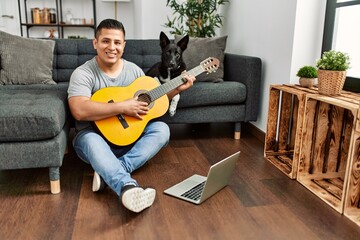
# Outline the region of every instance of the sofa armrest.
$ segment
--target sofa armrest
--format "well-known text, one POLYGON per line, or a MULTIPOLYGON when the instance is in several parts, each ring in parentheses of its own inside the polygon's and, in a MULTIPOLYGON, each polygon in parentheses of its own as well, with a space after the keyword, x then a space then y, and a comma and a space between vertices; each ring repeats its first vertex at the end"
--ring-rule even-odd
POLYGON ((260 97, 260 87, 261 79, 262 63, 261 59, 257 57, 247 56, 225 53, 224 64, 224 81, 235 81, 243 83, 246 87, 247 92, 246 101, 246 112, 245 121, 256 121, 258 116, 260 97))

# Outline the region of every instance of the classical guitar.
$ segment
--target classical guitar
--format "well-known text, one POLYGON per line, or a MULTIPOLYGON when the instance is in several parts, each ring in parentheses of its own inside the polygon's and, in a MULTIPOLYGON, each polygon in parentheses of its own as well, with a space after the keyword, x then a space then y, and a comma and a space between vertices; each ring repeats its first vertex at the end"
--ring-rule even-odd
MULTIPOLYGON (((163 115, 167 112, 169 105, 169 100, 166 94, 184 83, 184 80, 181 75, 161 85, 156 79, 146 76, 138 78, 131 84, 125 87, 109 87, 103 88, 97 91, 92 95, 91 100, 99 102, 103 102, 110 103, 123 101, 137 96, 139 101, 143 101, 148 103, 149 110, 146 115, 142 115, 143 119, 141 120, 125 115, 119 115, 100 120, 95 121, 95 125, 104 137, 113 144, 120 146, 128 145, 134 142, 139 138, 147 124, 151 120, 159 117, 163 115)), ((210 73, 216 71, 220 64, 218 59, 214 58, 208 58, 200 63, 200 65, 186 72, 189 74, 196 76, 204 72, 210 73)))

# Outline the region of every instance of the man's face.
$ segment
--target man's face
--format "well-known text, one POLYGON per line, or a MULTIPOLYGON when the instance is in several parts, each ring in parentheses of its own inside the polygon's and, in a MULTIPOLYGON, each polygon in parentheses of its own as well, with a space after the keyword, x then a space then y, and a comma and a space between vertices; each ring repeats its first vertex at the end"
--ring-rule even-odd
POLYGON ((93 44, 95 49, 96 49, 98 56, 98 60, 107 65, 112 65, 116 63, 122 57, 125 46, 125 42, 124 35, 123 31, 115 29, 102 29, 98 37, 93 40, 93 44))

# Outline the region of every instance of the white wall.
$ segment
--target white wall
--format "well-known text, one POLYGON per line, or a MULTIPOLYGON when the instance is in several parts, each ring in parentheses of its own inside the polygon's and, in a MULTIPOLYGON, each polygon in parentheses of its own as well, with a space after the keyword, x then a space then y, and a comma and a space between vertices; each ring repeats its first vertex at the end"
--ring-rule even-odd
POLYGON ((296 6, 296 1, 282 0, 240 0, 236 1, 231 1, 230 5, 225 13, 226 19, 222 33, 229 35, 228 39, 226 51, 233 53, 252 56, 256 56, 262 59, 263 69, 262 73, 261 94, 260 100, 261 104, 258 120, 255 124, 259 129, 265 131, 267 118, 267 106, 270 84, 278 84, 289 83, 289 79, 291 67, 292 49, 293 44, 296 6))
POLYGON ((291 68, 290 83, 297 83, 299 78, 295 76, 299 68, 305 65, 309 65, 316 66, 316 59, 320 58, 321 49, 322 45, 322 40, 324 24, 325 10, 325 0, 318 1, 310 0, 298 0, 296 12, 296 18, 294 36, 293 52, 291 68))
POLYGON ((136 24, 134 31, 135 34, 133 36, 129 36, 126 38, 151 39, 158 39, 161 31, 163 31, 170 36, 168 32, 170 31, 163 26, 167 21, 167 16, 171 14, 171 9, 166 6, 166 1, 152 0, 133 0, 133 2, 136 6, 135 5, 136 24))
POLYGON ((261 89, 260 110, 258 121, 253 123, 256 127, 265 132, 266 128, 268 108, 269 88, 270 84, 297 83, 296 72, 301 65, 313 65, 316 59, 320 57, 325 9, 326 0, 261 0, 238 0, 236 1, 231 1, 229 6, 224 13, 226 17, 224 26, 221 33, 229 35, 226 50, 227 52, 260 57, 262 60, 263 65, 261 89))

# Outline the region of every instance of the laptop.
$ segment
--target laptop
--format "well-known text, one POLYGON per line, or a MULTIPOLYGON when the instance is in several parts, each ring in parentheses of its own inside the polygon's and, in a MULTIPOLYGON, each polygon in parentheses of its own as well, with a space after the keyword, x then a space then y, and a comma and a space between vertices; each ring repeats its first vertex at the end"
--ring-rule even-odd
POLYGON ((240 153, 240 151, 218 162, 210 167, 207 177, 195 174, 181 182, 165 190, 164 193, 169 195, 195 204, 199 204, 206 200, 227 185, 229 181, 240 153))

